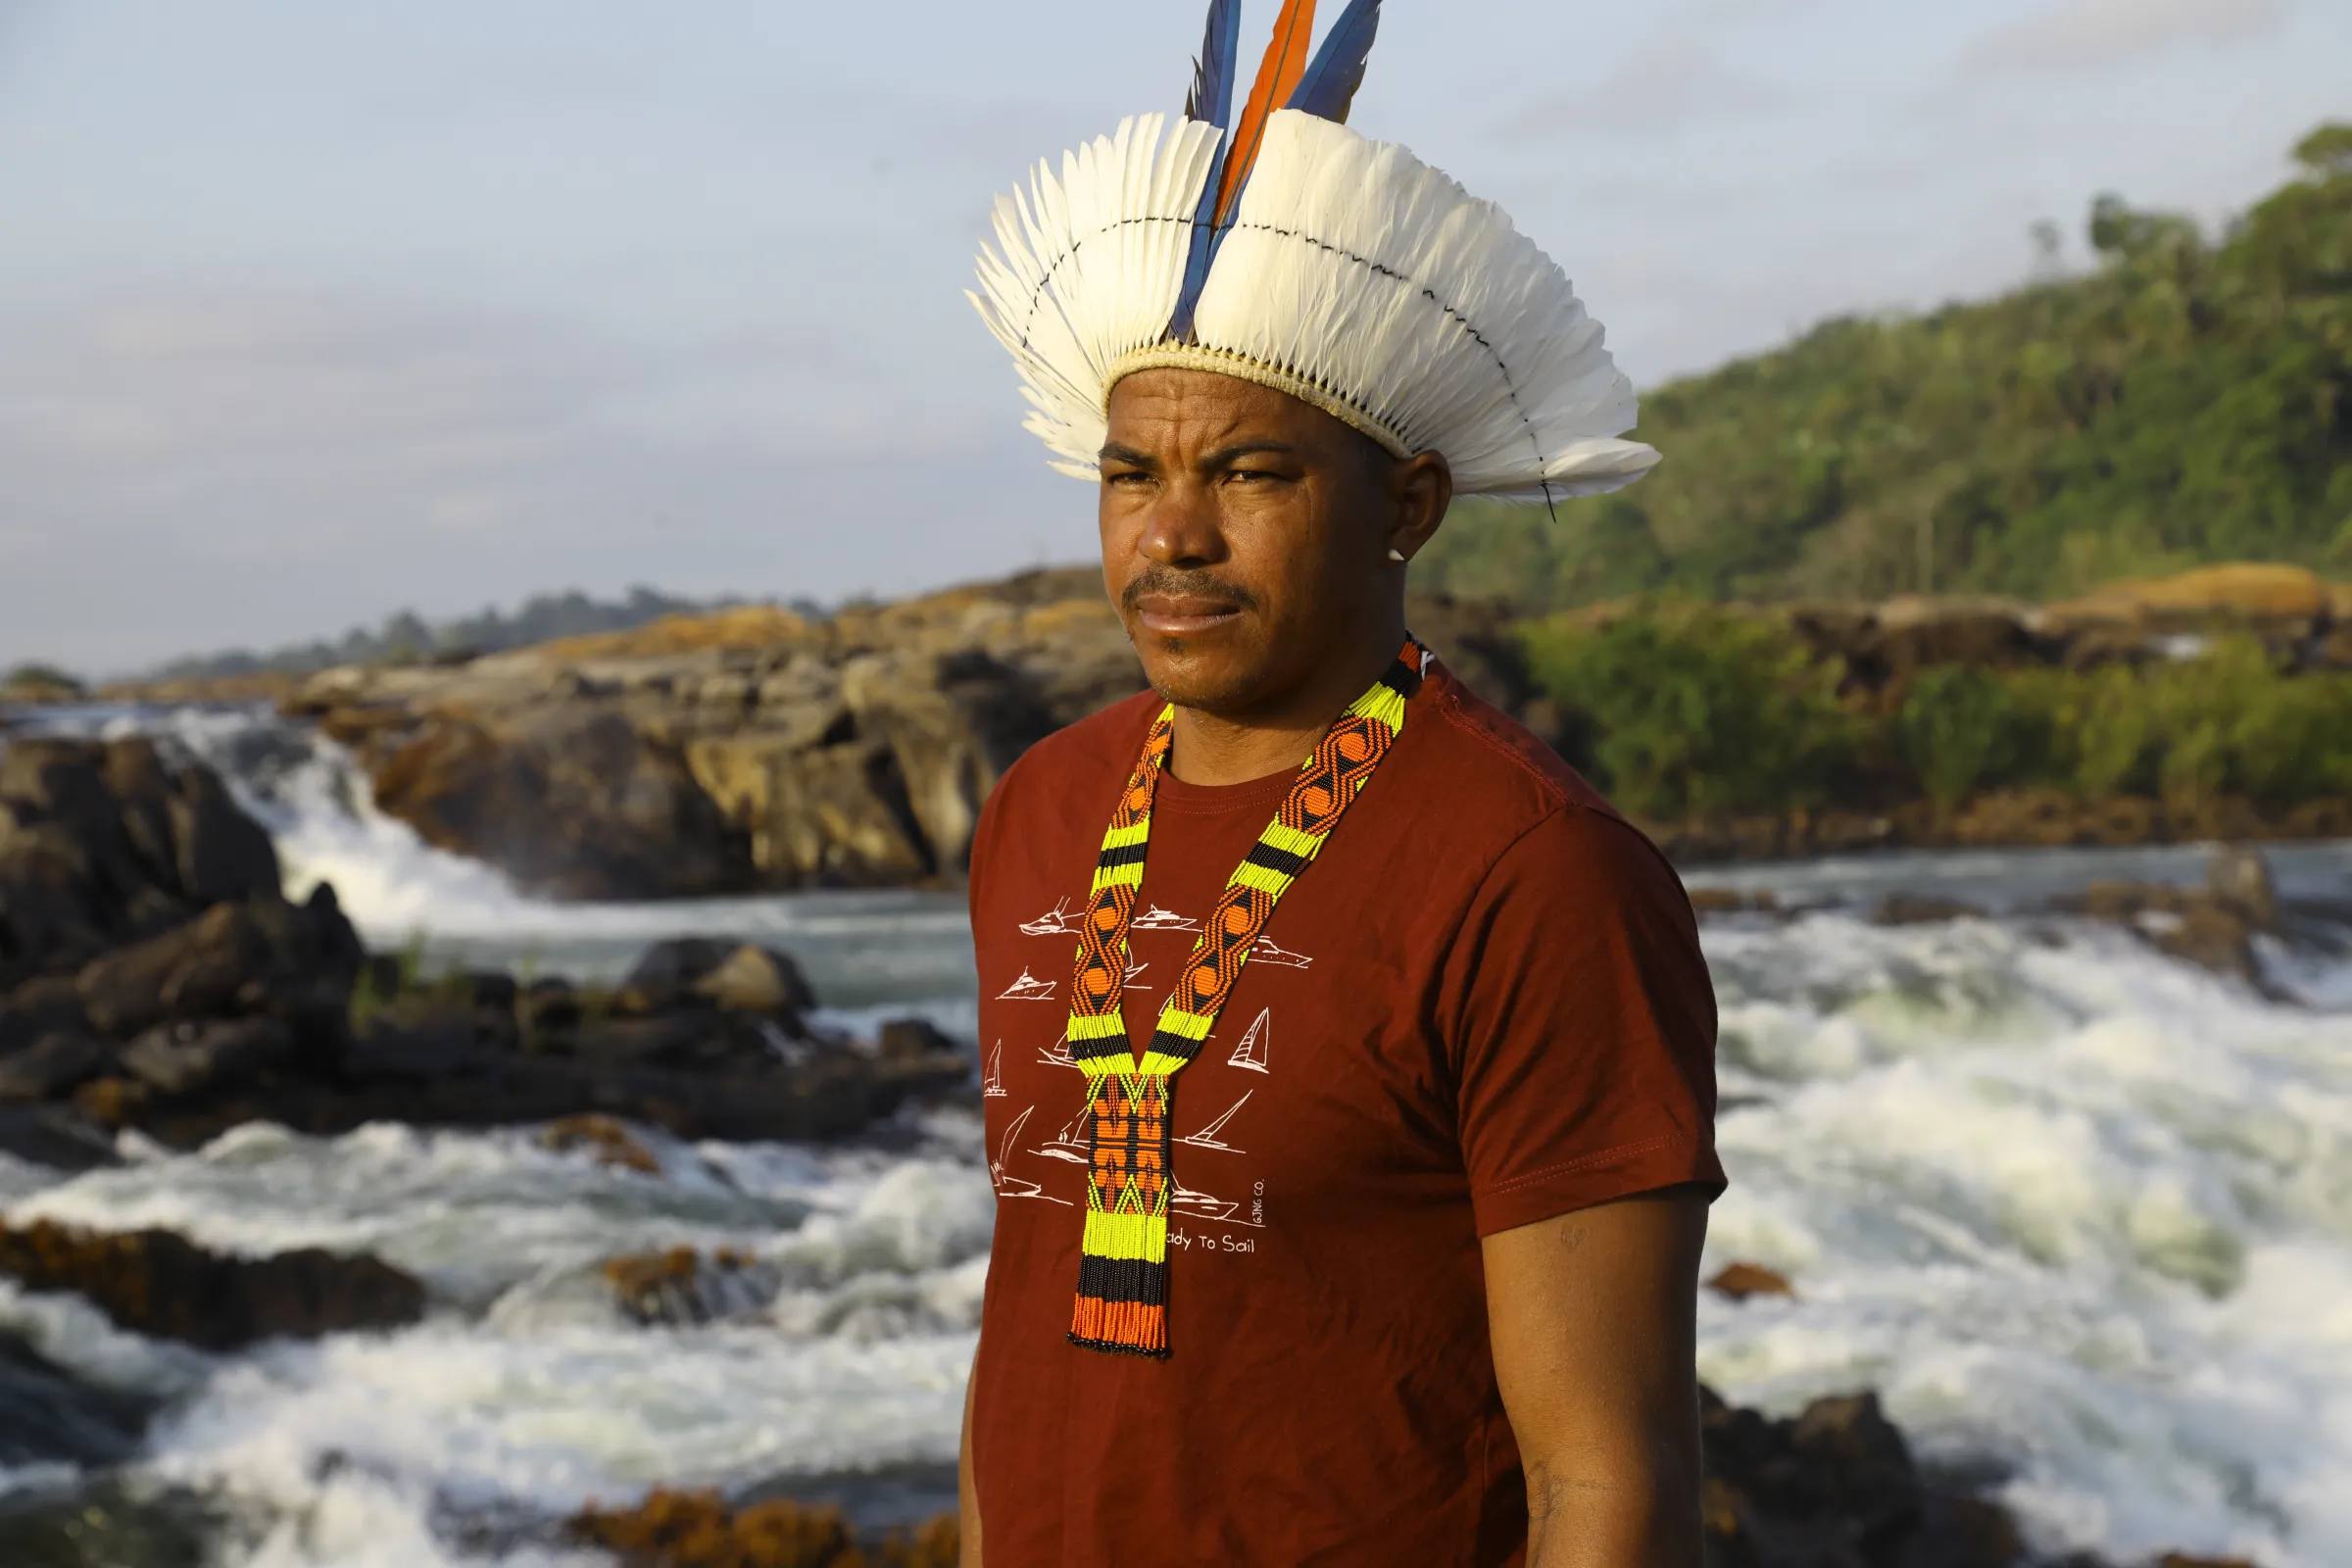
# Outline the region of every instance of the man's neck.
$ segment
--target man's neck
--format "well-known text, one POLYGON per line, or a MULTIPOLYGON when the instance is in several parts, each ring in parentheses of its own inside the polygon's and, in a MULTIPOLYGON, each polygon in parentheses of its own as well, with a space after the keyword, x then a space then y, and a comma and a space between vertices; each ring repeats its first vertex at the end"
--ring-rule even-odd
POLYGON ((1177 706, 1167 771, 1184 783, 1210 786, 1241 784, 1301 766, 1337 717, 1388 668, 1403 639, 1401 632, 1343 661, 1336 661, 1296 692, 1245 714, 1218 714, 1177 706))

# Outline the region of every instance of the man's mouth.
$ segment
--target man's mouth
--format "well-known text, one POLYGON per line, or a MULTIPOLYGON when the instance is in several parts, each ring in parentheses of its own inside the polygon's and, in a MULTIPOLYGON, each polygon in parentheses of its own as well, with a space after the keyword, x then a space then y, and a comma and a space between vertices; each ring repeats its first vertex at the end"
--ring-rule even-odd
POLYGON ((1134 605, 1141 627, 1153 635, 1178 637, 1201 633, 1232 622, 1242 613, 1241 607, 1229 601, 1195 596, 1148 593, 1135 598, 1134 605))

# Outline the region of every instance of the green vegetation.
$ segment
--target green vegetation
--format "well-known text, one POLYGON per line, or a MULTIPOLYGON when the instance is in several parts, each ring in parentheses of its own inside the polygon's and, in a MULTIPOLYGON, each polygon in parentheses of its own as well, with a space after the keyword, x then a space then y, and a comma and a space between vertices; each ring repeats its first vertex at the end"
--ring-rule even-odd
POLYGON ((49 699, 80 693, 84 688, 76 677, 53 665, 33 662, 18 665, 0 674, 0 694, 24 694, 49 699))
POLYGON ((1960 663, 1931 666, 1897 689, 1838 693, 1842 664, 1819 658, 1776 619, 1672 601, 1594 628, 1561 616, 1528 623, 1520 633, 1533 672, 1561 711, 1568 756, 1623 807, 1658 822, 1836 804, 1861 807, 1927 798, 1948 812, 1984 789, 2049 787, 2091 801, 2137 794, 2188 810, 2229 796, 2274 809, 2352 793, 2352 673, 2283 672, 2253 638, 2223 640, 2199 658, 2072 671, 2048 666, 1999 671, 1960 663))
MULTIPOLYGON (((1557 524, 1541 509, 1466 505, 1416 564, 1420 585, 1546 611, 1668 588, 1702 598, 1880 597, 1897 591, 1989 591, 2057 599, 2108 580, 2230 559, 2295 562, 2337 576, 2352 568, 2352 124, 2318 129, 2295 150, 2304 172, 2212 240, 2181 217, 2136 211, 2111 196, 2093 204, 2087 235, 2100 263, 2090 273, 1915 318, 1851 318, 1825 322, 1786 349, 1649 392, 1638 434, 1667 455, 1656 473, 1619 495, 1561 505, 1557 524)), ((1957 769, 1957 736, 1930 744, 1957 769)))

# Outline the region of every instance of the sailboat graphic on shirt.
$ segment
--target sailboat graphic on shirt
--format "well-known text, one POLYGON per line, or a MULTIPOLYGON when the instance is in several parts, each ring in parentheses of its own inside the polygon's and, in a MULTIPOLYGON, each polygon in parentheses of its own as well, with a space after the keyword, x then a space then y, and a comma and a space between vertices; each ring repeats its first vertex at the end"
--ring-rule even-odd
POLYGON ((1196 1218, 1217 1221, 1232 1221, 1241 1206, 1238 1201, 1229 1201, 1186 1188, 1179 1179, 1174 1184, 1174 1192, 1168 1202, 1171 1209, 1196 1218))
POLYGON ((1142 931, 1178 931, 1198 933, 1200 929, 1200 919, 1182 916, 1154 904, 1149 910, 1131 920, 1131 929, 1142 931))
POLYGON ((1250 960, 1255 963, 1304 969, 1310 967, 1313 961, 1311 957, 1283 949, 1269 937, 1260 935, 1250 949, 1250 960))
POLYGON ((1051 1001, 1054 995, 1055 985, 1054 981, 1035 977, 1025 966, 1021 974, 997 1000, 1022 1000, 1051 1001))
POLYGON ((1066 1030, 1064 1035, 1040 1051, 1040 1061, 1046 1065, 1077 1068, 1079 1064, 1069 1050, 1066 1030))
POLYGON ((1144 961, 1136 961, 1130 963, 1124 972, 1122 983, 1124 989, 1143 991, 1152 988, 1138 984, 1138 979, 1150 965, 1144 961))
POLYGON ((1247 1152, 1223 1142, 1218 1136, 1253 1094, 1254 1090, 1247 1092, 1226 1111, 1195 1133, 1175 1140, 1177 1143, 1205 1150, 1241 1153, 1247 1152))
POLYGON ((1083 1108, 1055 1138, 1031 1152, 1042 1156, 1079 1164, 1091 1164, 1092 1147, 1084 1135, 1090 1111, 1083 1108))
POLYGON ((1263 1008, 1227 1060, 1230 1065, 1268 1074, 1267 1051, 1271 1008, 1263 1008))
POLYGON ((1036 1107, 1027 1107, 1008 1127, 989 1167, 993 1186, 999 1200, 1031 1199, 1074 1207, 1070 1200, 1047 1194, 1037 1182, 1009 1174, 1007 1165, 1017 1147, 1019 1137, 1036 1107))
POLYGON ((1068 907, 1071 901, 1065 897, 1055 905, 1052 910, 1032 921, 1019 923, 1018 929, 1024 934, 1034 936, 1069 935, 1080 930, 1078 919, 1070 914, 1068 907))
POLYGON ((1001 1098, 1007 1095, 1003 1083, 1002 1066, 1003 1045, 1001 1039, 995 1047, 986 1065, 983 1081, 983 1098, 1001 1098))

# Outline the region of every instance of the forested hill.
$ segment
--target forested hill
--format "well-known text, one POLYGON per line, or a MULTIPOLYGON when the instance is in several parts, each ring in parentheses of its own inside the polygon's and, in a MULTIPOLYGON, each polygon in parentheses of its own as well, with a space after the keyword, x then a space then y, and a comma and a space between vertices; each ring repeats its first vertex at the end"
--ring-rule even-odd
POLYGON ((1639 435, 1666 454, 1654 474, 1620 495, 1562 506, 1557 525, 1540 509, 1463 506, 1422 561, 1424 585, 1550 609, 1666 588, 1710 598, 1872 597, 1912 589, 2061 598, 2103 581, 2224 560, 2278 560, 2342 575, 2352 564, 2352 123, 2318 129, 2295 149, 2303 172, 2213 240, 2188 220, 2100 199, 2089 218, 2095 271, 1918 317, 1832 319, 1785 349, 1648 392, 1639 435))

